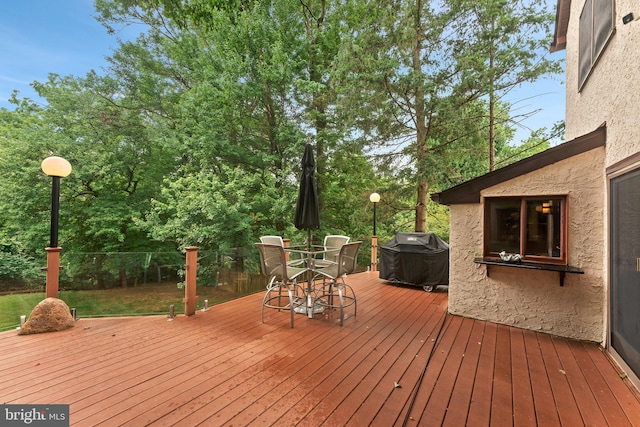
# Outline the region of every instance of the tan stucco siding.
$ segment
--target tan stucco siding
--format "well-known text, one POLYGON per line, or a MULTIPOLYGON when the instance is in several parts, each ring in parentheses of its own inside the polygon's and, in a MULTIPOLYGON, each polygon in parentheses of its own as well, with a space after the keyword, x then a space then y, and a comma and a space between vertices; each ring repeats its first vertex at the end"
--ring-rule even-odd
POLYGON ((582 268, 586 274, 567 274, 563 288, 559 283, 559 273, 494 266, 490 267, 490 277, 486 276, 487 266, 473 263, 473 258, 482 255, 483 229, 483 204, 451 205, 449 312, 456 314, 572 338, 602 342, 604 319, 606 311, 603 272, 604 242, 605 237, 602 225, 604 218, 604 148, 598 148, 482 191, 482 197, 568 194, 569 241, 568 254, 570 264, 582 268))
POLYGON ((579 58, 578 43, 579 18, 584 4, 583 0, 572 2, 566 50, 566 140, 571 140, 594 130, 603 123, 607 123, 607 156, 605 165, 609 166, 640 151, 640 112, 637 99, 640 70, 637 53, 640 45, 640 21, 634 21, 626 25, 622 24, 622 17, 632 11, 636 17, 640 16, 640 9, 637 1, 627 0, 615 2, 615 28, 612 36, 580 91, 578 87, 578 62, 579 58))

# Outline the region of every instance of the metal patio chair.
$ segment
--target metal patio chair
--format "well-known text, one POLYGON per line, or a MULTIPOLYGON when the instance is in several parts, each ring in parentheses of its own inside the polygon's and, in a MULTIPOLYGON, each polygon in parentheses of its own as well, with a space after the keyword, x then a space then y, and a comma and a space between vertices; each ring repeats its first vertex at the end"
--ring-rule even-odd
POLYGON ((308 269, 287 265, 285 253, 283 247, 277 244, 271 244, 257 243, 256 246, 259 250, 261 261, 261 273, 269 279, 266 292, 263 298, 261 312, 262 323, 264 323, 264 307, 282 310, 289 310, 291 317, 291 327, 294 328, 294 308, 304 303, 304 292, 301 286, 297 284, 296 278, 302 274, 308 271, 308 269))
MULTIPOLYGON (((268 244, 279 245, 284 248, 284 241, 281 236, 273 235, 269 235, 260 237, 261 243, 268 244)), ((290 254, 286 253, 287 264, 291 266, 298 266, 304 264, 305 260, 300 258, 294 259, 290 259, 290 254)))
POLYGON ((322 259, 316 261, 316 267, 326 267, 337 262, 339 253, 343 245, 349 242, 350 237, 341 235, 327 235, 324 239, 324 246, 325 252, 322 259))
POLYGON ((281 236, 273 235, 269 235, 265 236, 261 236, 260 239, 261 243, 266 244, 279 245, 283 247, 284 247, 284 242, 282 237, 281 236))
POLYGON ((340 325, 343 326, 344 316, 344 308, 354 304, 354 317, 357 312, 357 303, 355 294, 353 288, 345 282, 345 277, 354 271, 357 265, 357 256, 361 242, 345 243, 341 248, 337 256, 337 261, 322 268, 315 268, 314 274, 322 275, 324 279, 322 285, 316 290, 318 303, 328 308, 340 309, 340 325))

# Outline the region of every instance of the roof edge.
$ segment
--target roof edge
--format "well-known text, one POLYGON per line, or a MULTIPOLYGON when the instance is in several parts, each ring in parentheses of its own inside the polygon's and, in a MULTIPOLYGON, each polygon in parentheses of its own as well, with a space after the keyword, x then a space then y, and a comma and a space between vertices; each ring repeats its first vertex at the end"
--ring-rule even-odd
POLYGON ((589 133, 509 165, 463 183, 441 192, 431 194, 431 198, 434 202, 444 205, 475 203, 480 203, 480 192, 486 188, 493 186, 517 177, 602 146, 606 145, 606 122, 597 129, 589 133))
POLYGON ((555 26, 553 40, 550 46, 550 52, 554 52, 562 50, 566 48, 567 34, 570 15, 571 4, 571 0, 557 0, 555 26))

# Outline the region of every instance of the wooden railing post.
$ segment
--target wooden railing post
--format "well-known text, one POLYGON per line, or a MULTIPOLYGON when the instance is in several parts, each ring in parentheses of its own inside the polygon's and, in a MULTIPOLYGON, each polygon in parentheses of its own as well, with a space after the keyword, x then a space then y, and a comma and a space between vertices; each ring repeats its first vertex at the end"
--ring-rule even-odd
POLYGON ((372 240, 371 261, 371 271, 376 273, 377 269, 377 236, 372 236, 372 240))
MULTIPOLYGON (((283 243, 285 248, 291 247, 290 246, 291 240, 287 238, 283 238, 283 243)), ((289 262, 290 258, 290 254, 289 252, 285 252, 286 263, 287 262, 289 262)))
POLYGON ((185 281, 185 296, 184 301, 185 315, 188 316, 194 315, 196 310, 196 289, 197 267, 197 259, 198 247, 192 246, 186 248, 185 281))
POLYGON ((48 247, 44 249, 47 253, 47 267, 43 270, 46 270, 46 298, 58 298, 59 281, 60 257, 61 247, 48 247))

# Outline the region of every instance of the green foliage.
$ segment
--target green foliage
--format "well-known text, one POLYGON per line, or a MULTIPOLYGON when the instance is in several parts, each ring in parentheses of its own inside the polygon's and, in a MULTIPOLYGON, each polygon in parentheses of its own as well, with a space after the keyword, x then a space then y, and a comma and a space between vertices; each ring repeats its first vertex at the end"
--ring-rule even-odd
MULTIPOLYGON (((447 208, 430 203, 427 195, 488 172, 490 163, 488 138, 495 142, 496 164, 506 164, 543 148, 549 135, 537 132, 521 148, 510 145, 516 118, 500 97, 512 87, 558 70, 539 49, 547 42, 550 14, 541 12, 539 1, 522 2, 447 0, 437 2, 353 1, 235 1, 97 0, 96 9, 107 30, 116 34, 119 26, 139 24, 144 30, 137 39, 120 43, 103 75, 90 71, 83 77, 50 75, 46 82, 33 82, 38 94, 48 100, 44 106, 14 97, 15 111, 0 110, 0 248, 11 256, 0 270, 18 275, 20 257, 27 266, 47 245, 50 214, 50 179, 40 171, 40 161, 52 153, 69 159, 74 169, 61 185, 60 242, 66 252, 81 253, 130 252, 166 252, 192 245, 226 253, 233 248, 248 247, 262 234, 277 234, 302 242, 306 233, 292 226, 303 145, 309 140, 315 145, 322 228, 313 237, 339 233, 361 240, 371 235, 371 191, 382 195, 378 208, 378 234, 382 242, 397 232, 421 227, 448 236, 447 208)), ((101 269, 119 268, 121 275, 135 275, 136 265, 96 259, 101 269)), ((103 282, 96 273, 70 267, 68 276, 103 282)))
POLYGON ((33 260, 23 256, 4 252, 0 252, 0 289, 4 290, 17 289, 22 289, 26 287, 30 287, 41 286, 43 282, 43 275, 40 271, 40 266, 33 260))
MULTIPOLYGON (((221 174, 214 174, 208 171, 167 179, 159 197, 152 201, 152 209, 145 219, 137 222, 150 230, 154 239, 161 241, 174 241, 180 247, 194 245, 214 249, 227 250, 237 247, 248 246, 255 241, 255 236, 268 227, 274 211, 280 209, 279 205, 273 206, 272 201, 278 198, 272 186, 266 185, 263 175, 249 175, 239 168, 233 169, 220 165, 221 174)), ((295 204, 294 198, 290 196, 288 207, 295 204)))

